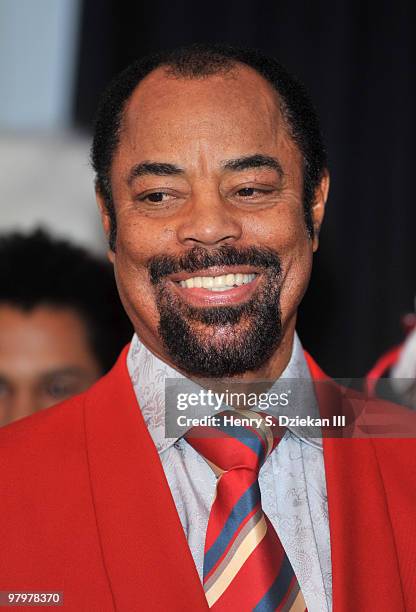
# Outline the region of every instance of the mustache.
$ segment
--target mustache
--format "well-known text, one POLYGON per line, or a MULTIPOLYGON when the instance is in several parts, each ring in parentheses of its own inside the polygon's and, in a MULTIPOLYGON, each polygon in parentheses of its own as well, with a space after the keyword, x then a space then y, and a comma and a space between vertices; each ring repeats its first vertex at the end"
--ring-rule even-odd
POLYGON ((170 275, 182 272, 187 272, 194 273, 207 268, 212 267, 246 265, 252 266, 266 270, 273 271, 275 275, 280 275, 281 271, 281 261, 278 253, 271 249, 263 247, 254 247, 238 248, 228 245, 222 245, 218 249, 210 250, 200 247, 194 247, 180 257, 176 257, 169 255, 158 255, 150 258, 147 265, 151 282, 154 286, 159 283, 165 278, 170 275))

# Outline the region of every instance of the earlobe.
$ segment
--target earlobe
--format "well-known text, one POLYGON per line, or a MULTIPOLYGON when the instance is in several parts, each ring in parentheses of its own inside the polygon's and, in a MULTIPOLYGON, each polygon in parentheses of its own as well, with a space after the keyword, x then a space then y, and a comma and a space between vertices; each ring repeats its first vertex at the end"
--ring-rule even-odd
POLYGON ((314 201, 312 207, 312 218, 314 231, 313 240, 313 251, 316 252, 319 245, 319 235, 325 212, 325 208, 329 190, 330 180, 328 169, 325 169, 321 180, 315 192, 314 201))

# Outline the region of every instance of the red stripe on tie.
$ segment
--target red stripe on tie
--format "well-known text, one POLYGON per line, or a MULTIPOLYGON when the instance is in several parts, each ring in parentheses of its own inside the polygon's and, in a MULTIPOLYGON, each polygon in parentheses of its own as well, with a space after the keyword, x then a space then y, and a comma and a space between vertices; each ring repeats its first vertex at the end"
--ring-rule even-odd
POLYGON ((271 544, 269 539, 266 535, 262 542, 258 545, 225 592, 211 609, 216 612, 229 611, 248 611, 253 609, 268 591, 272 585, 278 573, 284 557, 284 552, 279 540, 277 547, 271 544), (271 571, 264 571, 265 564, 271 571))
POLYGON ((252 472, 246 469, 244 474, 242 474, 243 470, 232 470, 222 476, 218 484, 215 501, 212 506, 211 511, 212 519, 205 543, 205 550, 209 549, 217 539, 235 506, 241 497, 256 479, 252 472))

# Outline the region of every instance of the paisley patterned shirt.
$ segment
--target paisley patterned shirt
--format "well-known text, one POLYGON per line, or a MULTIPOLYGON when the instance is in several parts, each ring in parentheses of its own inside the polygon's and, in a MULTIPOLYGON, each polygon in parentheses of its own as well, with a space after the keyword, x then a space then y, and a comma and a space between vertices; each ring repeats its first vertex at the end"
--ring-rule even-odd
MULTIPOLYGON (((289 428, 274 452, 270 455, 261 469, 259 479, 263 508, 279 536, 299 581, 309 612, 330 612, 332 608, 332 579, 328 513, 322 443, 319 438, 302 437, 289 428)), ((168 438, 165 434, 165 402, 164 395, 166 378, 185 378, 181 374, 152 354, 134 335, 127 358, 127 365, 138 402, 148 429, 157 448, 198 573, 202 577, 204 550, 204 541, 210 509, 215 491, 216 479, 214 473, 201 456, 182 438, 168 438)), ((299 339, 295 336, 290 362, 279 379, 310 380, 310 375, 299 339)), ((302 403, 316 406, 316 399, 310 383, 302 403)))

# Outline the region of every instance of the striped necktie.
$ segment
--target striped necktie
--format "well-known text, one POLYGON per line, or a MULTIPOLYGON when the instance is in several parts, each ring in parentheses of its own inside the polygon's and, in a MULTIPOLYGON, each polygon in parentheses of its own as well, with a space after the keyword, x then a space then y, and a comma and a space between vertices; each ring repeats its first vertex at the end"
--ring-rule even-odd
POLYGON ((246 410, 224 411, 215 417, 215 425, 193 427, 185 436, 188 443, 206 460, 217 476, 216 495, 210 512, 204 550, 203 585, 209 607, 216 611, 241 612, 251 611, 262 612, 305 612, 306 606, 294 572, 276 532, 262 509, 258 477, 260 468, 281 439, 282 431, 272 417, 246 410), (237 423, 237 419, 243 419, 243 424, 237 423))

